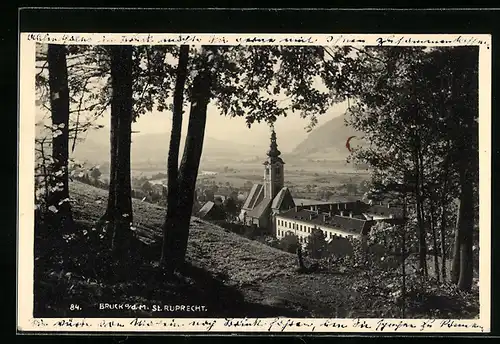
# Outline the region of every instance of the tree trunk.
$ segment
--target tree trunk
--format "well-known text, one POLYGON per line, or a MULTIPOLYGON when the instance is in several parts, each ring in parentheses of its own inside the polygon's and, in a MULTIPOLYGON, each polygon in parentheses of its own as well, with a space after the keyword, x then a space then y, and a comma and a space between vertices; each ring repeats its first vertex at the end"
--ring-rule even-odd
POLYGON ((454 109, 461 121, 459 123, 458 134, 455 138, 455 148, 459 154, 458 168, 460 180, 460 206, 457 218, 456 238, 454 250, 453 265, 453 278, 460 290, 468 291, 472 288, 473 274, 473 253, 472 249, 474 225, 474 184, 476 180, 474 176, 478 170, 478 130, 476 121, 478 98, 478 77, 473 71, 473 67, 477 68, 477 51, 466 49, 462 51, 464 60, 459 61, 464 64, 456 75, 452 74, 452 90, 457 89, 460 98, 465 101, 461 104, 455 105, 454 109), (472 71, 471 78, 463 79, 462 71, 472 71))
POLYGON ((467 170, 465 170, 461 179, 461 187, 460 202, 461 204, 459 216, 459 221, 457 230, 462 234, 459 237, 459 247, 457 250, 460 256, 459 261, 460 262, 459 277, 457 282, 458 288, 464 291, 470 291, 473 280, 473 254, 472 250, 473 240, 474 212, 473 187, 473 182, 467 170))
POLYGON ((415 172, 416 180, 415 185, 416 203, 417 219, 419 231, 418 232, 419 261, 419 273, 425 276, 426 272, 426 258, 427 254, 426 243, 426 236, 423 210, 422 201, 421 178, 421 172, 420 159, 417 148, 415 156, 415 172))
POLYGON ((53 136, 52 141, 53 175, 54 189, 51 193, 48 204, 56 208, 55 212, 51 218, 52 223, 54 227, 67 231, 71 231, 73 226, 73 221, 69 199, 68 165, 69 155, 69 92, 67 68, 66 55, 66 47, 62 45, 49 44, 47 57, 49 74, 50 100, 51 106, 52 132, 53 136))
POLYGON ((113 211, 115 204, 115 186, 117 178, 116 172, 117 158, 117 145, 118 117, 112 115, 110 121, 110 176, 108 190, 109 188, 108 202, 105 217, 104 215, 105 220, 109 220, 113 211))
POLYGON ((42 161, 43 178, 44 192, 44 201, 48 203, 49 197, 49 177, 46 164, 47 164, 47 160, 45 155, 44 140, 43 140, 41 141, 40 142, 40 149, 42 161))
POLYGON ((112 114, 110 117, 110 168, 108 190, 108 196, 107 207, 105 212, 101 218, 97 221, 96 228, 101 228, 106 227, 111 228, 111 226, 106 226, 106 223, 110 223, 114 215, 115 203, 116 195, 115 190, 116 186, 116 182, 118 178, 116 164, 117 166, 117 149, 118 125, 118 117, 112 114))
POLYGON ((426 213, 424 193, 425 192, 424 183, 424 167, 421 142, 419 138, 418 152, 419 166, 420 177, 419 175, 420 189, 420 196, 421 200, 420 202, 421 216, 421 220, 423 231, 422 236, 423 254, 422 252, 424 265, 423 266, 423 272, 425 277, 428 277, 428 273, 427 256, 428 250, 426 238, 426 225, 425 221, 426 217, 426 213))
POLYGON ((185 260, 189 232, 189 228, 194 199, 195 188, 203 146, 207 112, 207 107, 210 100, 211 92, 211 77, 207 59, 207 48, 202 46, 202 55, 205 60, 199 72, 194 79, 191 98, 191 104, 188 129, 183 156, 181 162, 178 179, 179 183, 179 192, 178 205, 176 211, 176 219, 171 235, 172 239, 167 240, 171 257, 169 264, 169 270, 174 271, 181 268, 185 260))
POLYGON ((447 260, 446 249, 446 215, 447 217, 446 209, 446 205, 442 203, 441 208, 441 213, 440 236, 440 248, 441 252, 440 253, 442 258, 441 265, 441 274, 443 282, 445 282, 447 278, 446 262, 447 260))
MULTIPOLYGON (((447 215, 446 206, 447 206, 446 197, 448 192, 449 164, 449 154, 445 159, 444 168, 443 189, 441 197, 441 214, 440 233, 441 255, 442 259, 441 266, 441 273, 443 282, 445 282, 447 278, 446 265, 447 258, 446 249, 446 227, 447 223, 446 219, 447 215)), ((447 145, 448 150, 450 145, 448 140, 447 145)))
POLYGON ((435 274, 436 278, 439 283, 440 280, 440 275, 439 260, 438 256, 439 252, 437 238, 435 219, 435 212, 433 200, 431 200, 430 205, 430 226, 432 235, 433 245, 434 266, 435 274))
POLYGON ((179 154, 182 126, 183 105, 184 91, 187 74, 187 69, 189 54, 189 46, 184 45, 180 47, 173 103, 172 124, 167 166, 167 184, 168 189, 167 194, 167 208, 166 217, 163 226, 163 241, 161 259, 161 266, 167 267, 168 261, 173 258, 171 255, 173 251, 168 249, 173 245, 171 241, 175 236, 174 232, 175 228, 175 218, 178 204, 179 192, 178 178, 179 158, 179 154))
POLYGON ((300 243, 299 244, 298 242, 296 251, 297 255, 297 261, 299 268, 301 271, 305 270, 305 267, 303 259, 302 251, 302 247, 300 243))
POLYGON ((113 198, 114 203, 110 218, 110 227, 113 234, 112 249, 118 259, 125 257, 130 235, 130 225, 133 220, 132 216, 130 163, 131 143, 131 126, 133 113, 132 108, 132 46, 113 46, 111 49, 111 67, 112 89, 111 114, 112 118, 111 123, 117 126, 111 129, 114 133, 115 151, 113 152, 115 156, 110 158, 115 161, 115 167, 114 174, 110 177, 115 179, 112 190, 110 187, 110 198, 113 198))
POLYGON ((401 261, 402 273, 401 296, 401 317, 404 318, 405 316, 405 310, 406 288, 406 254, 407 250, 406 245, 406 235, 407 201, 406 190, 403 195, 403 222, 401 226, 402 230, 401 237, 401 261))
POLYGON ((457 284, 459 279, 460 271, 460 243, 462 242, 462 238, 463 233, 460 229, 461 224, 463 215, 463 206, 462 199, 461 195, 460 195, 457 213, 457 217, 455 226, 455 230, 453 252, 453 257, 450 276, 450 279, 453 284, 457 284))
POLYGON ((472 248, 473 224, 473 184, 471 178, 467 175, 466 167, 462 167, 460 174, 460 187, 459 206, 456 224, 453 261, 452 264, 451 279, 452 283, 456 283, 461 290, 470 290, 472 285, 473 271, 472 248))

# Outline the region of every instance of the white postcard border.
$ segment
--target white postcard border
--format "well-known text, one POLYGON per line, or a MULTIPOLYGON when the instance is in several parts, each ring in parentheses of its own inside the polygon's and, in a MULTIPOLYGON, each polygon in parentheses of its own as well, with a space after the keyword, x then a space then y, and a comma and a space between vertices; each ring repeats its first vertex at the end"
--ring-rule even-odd
POLYGON ((434 333, 470 333, 490 331, 491 269, 491 210, 491 35, 457 34, 277 34, 169 34, 43 33, 21 33, 19 66, 20 88, 18 171, 19 175, 18 196, 18 220, 17 327, 19 331, 54 332, 60 331, 69 332, 131 332, 138 331, 161 332, 261 332, 340 333, 344 332, 381 333, 413 333, 417 332, 434 333), (380 46, 455 46, 460 45, 479 46, 479 105, 480 217, 480 247, 480 294, 480 319, 342 319, 250 318, 238 319, 148 318, 142 319, 126 318, 33 318, 33 270, 34 220, 33 216, 35 107, 35 46, 36 42, 60 44, 150 44, 197 45, 206 44, 229 45, 342 45, 361 46, 365 45, 380 46))

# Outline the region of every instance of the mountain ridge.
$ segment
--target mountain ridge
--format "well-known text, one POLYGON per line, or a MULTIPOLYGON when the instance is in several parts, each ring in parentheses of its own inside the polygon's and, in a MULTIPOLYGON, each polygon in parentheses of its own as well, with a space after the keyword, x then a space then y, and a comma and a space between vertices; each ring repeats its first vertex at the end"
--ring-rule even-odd
MULTIPOLYGON (((167 133, 153 133, 151 134, 132 134, 131 158, 132 164, 136 163, 166 161, 168 154, 170 135, 167 133)), ((251 157, 265 154, 266 146, 243 144, 216 138, 209 137, 205 137, 202 156, 214 158, 224 158, 228 159, 233 158, 237 160, 240 158, 251 157)), ((71 155, 78 160, 91 160, 95 162, 109 161, 110 149, 109 135, 107 131, 98 130, 88 134, 86 138, 81 142, 77 143, 74 153, 71 155)), ((186 136, 182 134, 180 145, 180 155, 182 155, 186 136)))
MULTIPOLYGON (((296 157, 323 158, 330 160, 345 160, 349 154, 346 144, 347 139, 352 136, 361 137, 362 133, 345 124, 346 114, 333 118, 319 127, 314 128, 304 140, 302 141, 292 150, 291 155, 296 157)), ((354 146, 361 143, 360 142, 351 142, 354 146)))

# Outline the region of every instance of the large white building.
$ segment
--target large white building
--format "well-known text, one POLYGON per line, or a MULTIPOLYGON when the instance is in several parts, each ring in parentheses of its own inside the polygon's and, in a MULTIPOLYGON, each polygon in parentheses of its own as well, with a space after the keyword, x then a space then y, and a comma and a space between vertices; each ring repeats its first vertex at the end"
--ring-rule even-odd
POLYGON ((326 239, 345 238, 349 237, 358 238, 367 233, 373 223, 373 220, 362 219, 355 217, 350 217, 321 213, 308 209, 301 209, 301 207, 297 207, 276 216, 276 237, 280 239, 289 234, 295 234, 301 243, 306 243, 308 237, 314 228, 322 230, 326 239))

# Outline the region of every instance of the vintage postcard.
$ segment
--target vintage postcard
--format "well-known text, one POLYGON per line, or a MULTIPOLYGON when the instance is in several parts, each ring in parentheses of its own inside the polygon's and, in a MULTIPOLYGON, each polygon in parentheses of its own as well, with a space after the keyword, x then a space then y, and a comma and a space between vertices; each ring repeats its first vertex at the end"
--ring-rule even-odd
POLYGON ((490 327, 491 36, 487 35, 319 34, 133 34, 24 32, 20 34, 18 259, 17 322, 19 332, 93 332, 220 333, 230 332, 301 333, 489 333, 490 327))

